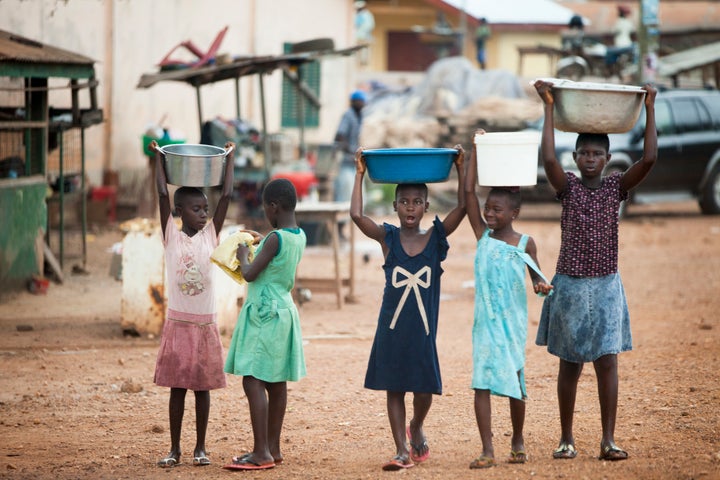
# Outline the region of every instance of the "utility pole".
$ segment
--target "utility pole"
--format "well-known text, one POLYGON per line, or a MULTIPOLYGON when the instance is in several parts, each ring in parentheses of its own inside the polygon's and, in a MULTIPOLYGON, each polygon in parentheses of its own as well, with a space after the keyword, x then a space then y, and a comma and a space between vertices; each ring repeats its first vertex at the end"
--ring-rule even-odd
POLYGON ((640 20, 638 28, 638 34, 639 50, 640 56, 637 74, 639 83, 644 84, 650 82, 654 82, 658 64, 659 34, 659 0, 640 0, 640 20))
POLYGON ((461 12, 460 16, 459 29, 461 32, 460 51, 460 56, 465 56, 466 50, 466 43, 470 37, 468 34, 467 16, 466 9, 466 0, 464 0, 461 7, 461 12))

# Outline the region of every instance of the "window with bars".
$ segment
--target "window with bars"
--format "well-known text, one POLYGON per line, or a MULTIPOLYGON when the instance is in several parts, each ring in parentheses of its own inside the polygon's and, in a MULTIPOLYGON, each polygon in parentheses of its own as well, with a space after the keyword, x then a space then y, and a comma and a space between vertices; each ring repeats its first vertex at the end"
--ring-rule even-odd
MULTIPOLYGON (((281 120, 281 126, 291 128, 300 126, 299 115, 300 109, 298 104, 299 98, 303 102, 302 107, 304 123, 304 127, 319 127, 319 108, 313 105, 305 99, 292 82, 285 76, 283 76, 282 87, 281 120)), ((303 63, 299 68, 300 77, 303 81, 316 96, 319 97, 320 87, 320 62, 316 61, 303 63)), ((292 48, 293 43, 285 43, 283 47, 284 53, 290 53, 292 48)))

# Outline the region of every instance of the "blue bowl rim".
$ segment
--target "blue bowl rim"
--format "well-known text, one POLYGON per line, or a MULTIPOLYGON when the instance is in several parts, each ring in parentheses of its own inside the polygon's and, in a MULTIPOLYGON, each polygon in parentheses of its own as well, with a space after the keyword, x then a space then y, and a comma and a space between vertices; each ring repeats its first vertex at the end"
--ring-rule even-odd
POLYGON ((367 172, 371 180, 375 183, 397 184, 418 183, 438 183, 448 181, 452 162, 459 152, 453 148, 388 148, 386 149, 375 149, 362 151, 363 153, 370 152, 366 159, 367 163, 367 172), (390 164, 391 157, 400 161, 399 165, 403 165, 413 157, 426 158, 435 171, 429 172, 409 174, 405 171, 401 174, 396 171, 383 171, 385 162, 381 160, 387 160, 390 164), (374 172, 374 166, 378 168, 380 172, 374 172), (443 171, 437 171, 440 167, 443 171), (447 172, 444 167, 448 167, 447 172))
POLYGON ((404 155, 417 154, 432 155, 443 154, 441 155, 450 154, 457 155, 458 150, 451 148, 380 148, 378 149, 373 149, 363 150, 362 154, 371 156, 376 155, 404 155))

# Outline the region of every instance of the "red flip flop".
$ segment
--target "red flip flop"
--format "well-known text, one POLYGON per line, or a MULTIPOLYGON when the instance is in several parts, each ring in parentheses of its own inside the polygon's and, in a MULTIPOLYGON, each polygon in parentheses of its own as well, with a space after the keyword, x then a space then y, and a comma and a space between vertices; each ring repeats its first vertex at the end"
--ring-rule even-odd
POLYGON ((430 454, 429 446, 426 441, 421 442, 423 443, 417 444, 413 443, 413 442, 410 430, 410 426, 408 426, 406 430, 407 437, 408 437, 411 449, 410 450, 410 457, 412 461, 416 463, 420 463, 425 461, 429 458, 430 454), (418 455, 414 452, 420 453, 425 448, 425 453, 418 455))
POLYGON ((410 468, 415 465, 411 462, 405 463, 404 459, 398 455, 394 457, 388 462, 383 465, 382 468, 385 471, 395 471, 410 468))

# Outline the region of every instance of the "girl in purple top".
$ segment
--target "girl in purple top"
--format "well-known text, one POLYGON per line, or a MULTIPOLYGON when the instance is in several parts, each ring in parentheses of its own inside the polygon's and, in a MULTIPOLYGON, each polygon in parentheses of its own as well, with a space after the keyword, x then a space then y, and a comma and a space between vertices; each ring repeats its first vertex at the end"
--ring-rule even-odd
POLYGON ((655 124, 654 103, 657 92, 650 84, 645 86, 646 125, 642 158, 624 172, 603 177, 602 172, 610 158, 608 135, 579 133, 573 156, 580 172, 580 177, 563 170, 555 156, 552 83, 539 80, 534 85, 544 104, 544 123, 541 145, 541 154, 547 177, 562 204, 561 229, 562 233, 560 251, 553 283, 555 294, 545 299, 535 344, 547 346, 548 351, 560 359, 557 389, 560 414, 561 436, 559 445, 552 455, 557 459, 571 459, 577 455, 572 428, 577 384, 585 362, 593 362, 597 378, 601 415, 602 433, 599 460, 625 460, 629 455, 615 444, 614 435, 618 396, 617 353, 632 349, 628 310, 623 287, 617 268, 619 205, 644 178, 657 160, 657 134, 655 124))

